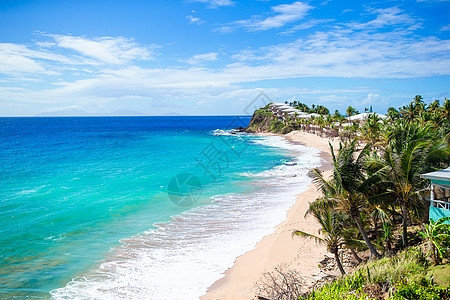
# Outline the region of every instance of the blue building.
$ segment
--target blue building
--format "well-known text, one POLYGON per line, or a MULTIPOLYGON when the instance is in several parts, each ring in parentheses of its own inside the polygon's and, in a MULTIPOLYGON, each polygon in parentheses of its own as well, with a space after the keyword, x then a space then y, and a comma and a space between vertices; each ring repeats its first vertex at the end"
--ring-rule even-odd
POLYGON ((431 182, 430 204, 429 213, 429 219, 433 219, 435 221, 443 217, 450 217, 450 166, 449 168, 437 171, 424 174, 421 175, 422 178, 429 179, 431 182), (437 196, 436 188, 440 189, 439 195, 437 196))

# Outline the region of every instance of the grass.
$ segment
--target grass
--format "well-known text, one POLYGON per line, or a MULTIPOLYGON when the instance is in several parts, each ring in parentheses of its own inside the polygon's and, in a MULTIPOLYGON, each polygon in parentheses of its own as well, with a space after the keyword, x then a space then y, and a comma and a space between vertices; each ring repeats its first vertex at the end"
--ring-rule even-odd
POLYGON ((445 264, 447 265, 438 265, 431 268, 430 267, 430 271, 434 276, 434 281, 440 286, 444 287, 450 285, 450 264, 445 264))
POLYGON ((373 261, 359 267, 351 274, 326 285, 318 290, 314 291, 304 299, 312 300, 339 299, 360 300, 385 298, 398 300, 403 299, 425 300, 442 299, 449 299, 450 295, 450 265, 443 265, 435 267, 431 267, 425 255, 420 247, 411 247, 404 251, 393 257, 386 257, 379 260, 373 261))

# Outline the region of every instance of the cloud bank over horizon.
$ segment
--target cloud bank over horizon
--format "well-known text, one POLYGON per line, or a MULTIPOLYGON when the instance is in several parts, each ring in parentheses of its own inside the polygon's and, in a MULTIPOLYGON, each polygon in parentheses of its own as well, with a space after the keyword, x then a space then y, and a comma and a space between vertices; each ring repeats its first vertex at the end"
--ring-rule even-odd
POLYGON ((435 24, 430 31, 428 17, 398 6, 384 7, 367 6, 359 7, 359 11, 343 11, 331 14, 321 13, 329 4, 299 1, 277 4, 266 1, 260 3, 258 14, 248 13, 248 18, 233 18, 233 14, 223 16, 230 19, 227 23, 209 21, 208 14, 216 14, 220 10, 233 10, 244 4, 234 1, 196 1, 184 3, 190 13, 189 18, 180 13, 180 21, 187 30, 193 31, 191 47, 179 47, 175 35, 167 34, 175 41, 169 42, 156 39, 143 39, 131 34, 101 35, 86 33, 81 35, 52 32, 34 32, 31 40, 0 43, 0 104, 2 115, 33 115, 48 111, 59 112, 76 108, 92 114, 102 114, 120 110, 129 110, 151 115, 159 115, 174 111, 181 114, 240 114, 247 103, 263 90, 271 97, 286 100, 294 97, 307 103, 321 104, 339 109, 352 105, 362 109, 363 105, 376 103, 380 110, 401 105, 415 94, 422 92, 424 97, 444 98, 449 96, 450 54, 450 40, 444 24, 435 24), (416 85, 419 90, 408 90, 416 85))

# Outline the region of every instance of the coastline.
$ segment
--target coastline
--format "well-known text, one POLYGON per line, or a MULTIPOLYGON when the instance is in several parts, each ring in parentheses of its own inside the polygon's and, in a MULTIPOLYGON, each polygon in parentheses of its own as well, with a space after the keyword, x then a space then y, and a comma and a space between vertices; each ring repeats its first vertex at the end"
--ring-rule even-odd
MULTIPOLYGON (((265 272, 270 272, 280 265, 284 266, 288 269, 293 269, 297 271, 307 280, 307 284, 312 284, 315 280, 320 278, 319 262, 323 259, 326 252, 326 246, 316 244, 313 240, 296 238, 291 238, 291 232, 296 229, 302 230, 307 232, 316 233, 320 227, 312 217, 304 217, 310 202, 316 199, 320 194, 311 183, 305 192, 296 195, 296 203, 287 211, 285 220, 276 226, 274 232, 264 237, 256 244, 255 248, 236 258, 234 265, 225 272, 223 277, 209 287, 206 294, 199 298, 203 300, 222 299, 255 299, 255 284, 265 272)), ((321 151, 321 158, 326 162, 319 167, 325 172, 325 176, 329 176, 331 157, 328 140, 313 134, 295 131, 283 136, 293 143, 301 144, 305 146, 315 148, 321 151)), ((336 148, 337 140, 332 141, 332 145, 336 148)))

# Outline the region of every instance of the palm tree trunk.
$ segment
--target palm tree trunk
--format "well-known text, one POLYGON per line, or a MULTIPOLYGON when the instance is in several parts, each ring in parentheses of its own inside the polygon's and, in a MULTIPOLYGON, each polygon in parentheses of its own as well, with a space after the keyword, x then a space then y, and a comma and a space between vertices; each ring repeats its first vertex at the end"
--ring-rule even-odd
POLYGON ((345 275, 346 274, 341 263, 340 258, 337 250, 334 254, 336 262, 341 273, 341 275, 345 275))
POLYGON ((407 231, 408 224, 407 223, 407 217, 408 213, 407 206, 407 202, 405 201, 403 201, 402 210, 403 219, 402 220, 402 239, 403 247, 407 248, 406 247, 408 246, 407 231))
POLYGON ((373 221, 374 221, 374 234, 376 239, 378 240, 379 236, 378 227, 378 219, 375 217, 373 221))
POLYGON ((358 229, 361 234, 371 253, 373 255, 377 258, 380 258, 381 256, 376 250, 368 237, 366 232, 363 227, 359 214, 358 212, 358 216, 357 216, 354 218, 357 225, 358 229))
POLYGON ((433 264, 435 265, 439 265, 442 261, 441 256, 439 251, 436 247, 432 242, 430 242, 430 246, 432 255, 433 264))
POLYGON ((386 251, 389 257, 392 253, 392 248, 390 238, 387 238, 386 241, 386 251))
POLYGON ((358 263, 359 265, 362 261, 362 259, 361 259, 353 248, 350 248, 350 250, 355 259, 356 259, 358 263))

